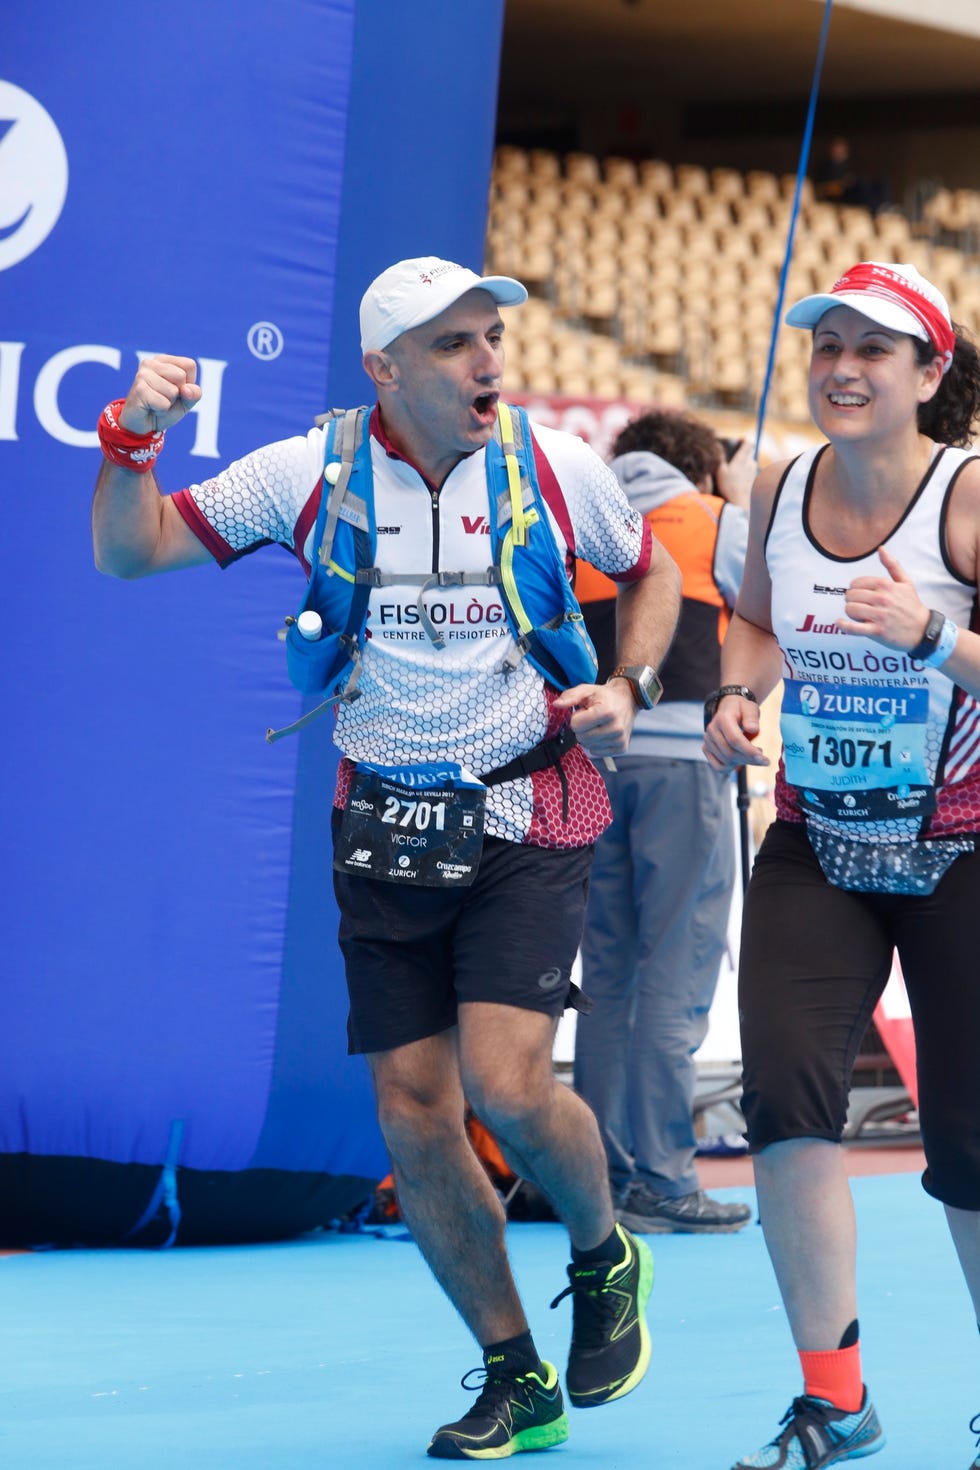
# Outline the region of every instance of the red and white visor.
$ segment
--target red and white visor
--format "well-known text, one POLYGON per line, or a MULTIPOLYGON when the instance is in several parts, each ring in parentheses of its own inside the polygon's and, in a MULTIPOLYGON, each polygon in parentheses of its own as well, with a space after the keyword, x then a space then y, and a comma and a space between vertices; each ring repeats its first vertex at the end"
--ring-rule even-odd
POLYGON ((876 262, 860 262, 843 274, 829 292, 807 296, 792 306, 785 316, 786 325, 814 329, 825 312, 837 306, 849 306, 879 325, 930 342, 944 361, 944 372, 950 368, 955 346, 955 338, 948 305, 942 293, 911 264, 891 264, 876 262))

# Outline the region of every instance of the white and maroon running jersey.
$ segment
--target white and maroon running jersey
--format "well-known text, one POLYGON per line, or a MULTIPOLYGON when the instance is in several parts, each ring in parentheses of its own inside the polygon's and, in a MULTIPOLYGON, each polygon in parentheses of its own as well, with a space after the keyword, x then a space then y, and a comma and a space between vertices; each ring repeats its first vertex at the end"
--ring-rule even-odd
MULTIPOLYGON (((372 590, 359 699, 338 706, 335 741, 348 759, 341 763, 336 801, 343 801, 353 760, 396 766, 452 759, 479 776, 520 756, 565 724, 565 713, 553 711, 554 694, 526 659, 507 675, 499 667, 514 647, 498 587, 448 587, 426 595, 425 609, 446 640, 442 649, 432 643, 418 618, 418 587, 394 585, 372 590)), ((173 499, 187 523, 222 566, 272 541, 294 552, 308 574, 324 461, 324 429, 260 448, 206 482, 178 492, 173 499)), ((491 561, 484 449, 460 461, 437 492, 384 442, 376 409, 370 423, 379 568, 387 572, 486 570, 491 561)), ((642 516, 631 508, 610 469, 580 438, 534 425, 535 459, 557 544, 624 583, 645 576, 650 563, 651 535, 642 516)), ((575 847, 593 842, 610 820, 603 779, 578 746, 562 760, 569 786, 567 823, 562 816, 562 785, 552 768, 487 790, 487 834, 546 847, 575 847)))
MULTIPOLYGON (((772 581, 772 626, 784 658, 783 747, 775 789, 777 816, 792 821, 802 820, 801 801, 808 807, 807 820, 818 828, 872 843, 980 832, 980 705, 945 674, 874 640, 840 632, 835 619, 844 616, 844 591, 855 577, 884 575, 876 549, 852 559, 830 554, 818 544, 809 526, 808 504, 821 447, 804 454, 789 467, 778 490, 766 541, 766 559, 772 581), (889 784, 869 775, 884 750, 893 769, 904 758, 923 783, 936 787, 936 811, 929 817, 901 817, 908 798, 897 785, 886 798, 894 814, 885 820, 850 821, 813 807, 814 790, 827 806, 847 804, 859 815, 868 790, 889 784), (796 769, 807 778, 794 786, 786 777, 796 769)), ((953 571, 945 551, 946 508, 953 483, 973 451, 940 446, 904 515, 883 542, 909 575, 921 600, 962 626, 978 632, 977 587, 953 571)))

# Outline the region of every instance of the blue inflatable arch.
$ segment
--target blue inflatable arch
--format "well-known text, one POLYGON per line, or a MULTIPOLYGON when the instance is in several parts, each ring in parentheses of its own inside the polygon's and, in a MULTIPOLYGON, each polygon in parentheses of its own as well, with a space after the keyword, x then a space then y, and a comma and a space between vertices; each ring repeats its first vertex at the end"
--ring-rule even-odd
POLYGON ((0 88, 0 457, 6 514, 1 546, 5 631, 3 982, 0 988, 0 1246, 235 1241, 288 1236, 346 1213, 387 1170, 363 1060, 346 1058, 346 1005, 330 882, 329 815, 335 760, 327 721, 271 748, 263 733, 300 713, 276 632, 302 592, 299 565, 274 547, 219 573, 214 567, 129 585, 97 575, 87 520, 99 456, 93 427, 102 404, 125 393, 141 354, 166 351, 197 357, 206 394, 196 414, 169 437, 157 474, 169 492, 201 479, 258 444, 304 431, 325 406, 362 402, 368 390, 357 345, 357 300, 371 277, 399 257, 433 252, 480 267, 491 160, 503 0, 278 0, 173 1, 151 40, 135 34, 106 0, 75 7, 42 0, 5 18, 5 75, 0 88))

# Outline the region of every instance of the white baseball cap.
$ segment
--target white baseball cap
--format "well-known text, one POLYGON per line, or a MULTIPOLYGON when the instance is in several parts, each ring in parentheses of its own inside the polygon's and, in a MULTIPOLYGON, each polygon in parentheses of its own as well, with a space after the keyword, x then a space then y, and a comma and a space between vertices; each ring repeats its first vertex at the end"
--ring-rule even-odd
POLYGON ((825 312, 837 306, 849 306, 879 325, 930 342, 949 364, 956 343, 948 305, 941 292, 910 263, 889 263, 866 261, 853 266, 835 283, 830 292, 810 295, 795 303, 786 314, 785 323, 791 326, 814 329, 825 312))
POLYGON ((486 290, 498 305, 518 305, 527 300, 528 292, 518 280, 503 276, 481 277, 466 267, 435 257, 420 257, 401 261, 382 272, 370 285, 362 298, 360 308, 361 352, 383 349, 404 332, 432 320, 467 292, 475 288, 486 290))

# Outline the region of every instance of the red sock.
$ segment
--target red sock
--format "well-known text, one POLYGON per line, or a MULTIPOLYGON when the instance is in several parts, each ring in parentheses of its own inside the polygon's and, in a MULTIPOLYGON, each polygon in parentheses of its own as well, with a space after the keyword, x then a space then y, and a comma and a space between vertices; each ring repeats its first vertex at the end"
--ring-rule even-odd
POLYGON ((863 1385, 859 1342, 849 1347, 831 1351, 798 1351, 804 1377, 805 1394, 823 1399, 848 1412, 854 1412, 860 1408, 863 1398, 863 1385))

